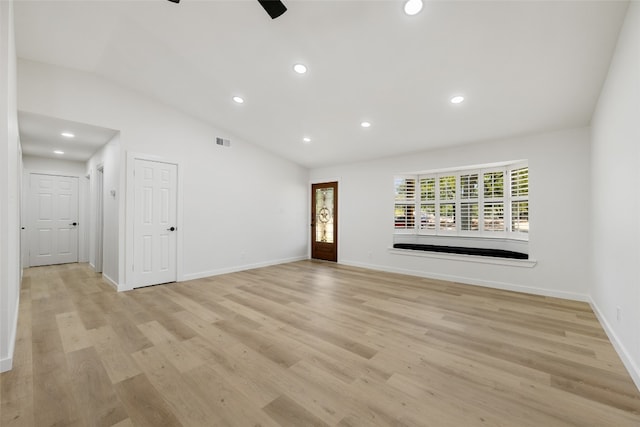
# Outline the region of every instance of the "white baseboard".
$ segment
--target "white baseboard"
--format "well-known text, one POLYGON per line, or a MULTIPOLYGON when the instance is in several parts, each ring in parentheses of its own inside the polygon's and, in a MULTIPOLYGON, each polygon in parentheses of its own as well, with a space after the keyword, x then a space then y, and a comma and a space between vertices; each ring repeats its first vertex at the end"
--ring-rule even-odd
POLYGON ((391 267, 363 263, 354 261, 344 260, 340 260, 340 263, 347 265, 375 270, 408 275, 432 279, 448 281, 466 284, 530 294, 560 298, 584 302, 589 302, 589 295, 583 294, 553 290, 495 281, 483 280, 475 278, 443 274, 391 267))
POLYGON ((12 357, 5 357, 7 358, 0 359, 0 373, 6 372, 11 370, 12 369, 13 359, 12 357))
POLYGON ((20 294, 19 292, 16 304, 14 320, 10 339, 9 341, 8 356, 4 358, 0 359, 0 373, 8 371, 12 369, 13 365, 13 357, 15 348, 15 344, 17 336, 18 318, 19 314, 20 300, 20 294))
POLYGON ((637 388, 640 390, 640 368, 634 361, 627 350, 627 349, 622 343, 602 312, 593 299, 589 297, 589 302, 595 314, 606 333, 608 337, 622 361, 625 367, 629 373, 637 388))
POLYGON ((213 276, 231 273, 275 265, 299 261, 308 259, 308 256, 301 256, 269 261, 258 263, 248 264, 226 268, 195 273, 186 274, 178 281, 185 281, 198 279, 213 276))
POLYGON ((118 285, 116 281, 115 281, 106 274, 103 271, 102 276, 102 278, 109 284, 115 288, 117 291, 118 289, 118 285))

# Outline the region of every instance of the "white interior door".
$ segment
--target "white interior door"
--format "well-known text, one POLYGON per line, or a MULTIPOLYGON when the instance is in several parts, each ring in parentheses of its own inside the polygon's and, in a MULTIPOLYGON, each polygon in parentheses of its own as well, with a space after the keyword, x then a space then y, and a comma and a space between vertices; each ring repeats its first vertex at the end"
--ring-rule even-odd
POLYGON ((133 267, 134 279, 134 287, 145 286, 176 281, 177 277, 176 263, 177 241, 176 235, 177 199, 177 165, 166 163, 136 159, 134 170, 135 191, 134 210, 135 214, 134 227, 134 263, 133 267))
POLYGON ((30 174, 29 237, 29 261, 31 266, 36 266, 78 262, 78 177, 73 177, 38 174, 30 174))

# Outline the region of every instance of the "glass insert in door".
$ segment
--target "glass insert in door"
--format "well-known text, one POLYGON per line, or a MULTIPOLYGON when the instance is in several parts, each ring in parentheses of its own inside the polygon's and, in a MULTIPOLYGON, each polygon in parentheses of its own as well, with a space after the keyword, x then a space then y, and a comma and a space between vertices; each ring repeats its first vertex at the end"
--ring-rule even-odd
POLYGON ((315 220, 316 226, 315 242, 331 243, 335 242, 333 233, 334 227, 334 214, 333 210, 334 202, 334 188, 323 188, 321 189, 316 189, 316 210, 315 208, 316 216, 315 220))

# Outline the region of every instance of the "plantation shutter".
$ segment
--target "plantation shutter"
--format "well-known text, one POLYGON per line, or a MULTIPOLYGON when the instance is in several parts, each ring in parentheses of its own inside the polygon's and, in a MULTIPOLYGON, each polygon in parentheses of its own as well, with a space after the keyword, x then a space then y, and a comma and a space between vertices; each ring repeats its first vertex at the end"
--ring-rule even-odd
POLYGON ((394 218, 394 228, 397 230, 415 230, 416 187, 417 177, 397 177, 394 179, 395 193, 394 218))
POLYGON ((434 231, 436 228, 436 179, 434 175, 430 177, 420 177, 420 230, 429 231, 434 231))
POLYGON ((478 208, 479 198, 479 178, 478 173, 460 174, 460 189, 459 194, 461 203, 460 206, 460 227, 461 231, 479 231, 479 212, 478 208))
POLYGON ((507 164, 448 171, 427 173, 423 175, 411 174, 394 176, 394 228, 397 234, 438 235, 491 238, 511 238, 519 240, 528 240, 529 226, 529 178, 527 161, 523 160, 507 164))
POLYGON ((504 223, 505 215, 504 197, 505 197, 505 170, 493 170, 483 172, 483 195, 482 214, 483 230, 486 232, 506 232, 504 223))
POLYGON ((439 230, 448 231, 456 231, 456 175, 446 175, 438 177, 439 212, 439 230))
POLYGON ((511 232, 528 233, 529 229, 529 214, 528 210, 529 206, 528 193, 528 184, 529 182, 528 167, 522 167, 511 171, 511 181, 510 185, 511 193, 511 232))

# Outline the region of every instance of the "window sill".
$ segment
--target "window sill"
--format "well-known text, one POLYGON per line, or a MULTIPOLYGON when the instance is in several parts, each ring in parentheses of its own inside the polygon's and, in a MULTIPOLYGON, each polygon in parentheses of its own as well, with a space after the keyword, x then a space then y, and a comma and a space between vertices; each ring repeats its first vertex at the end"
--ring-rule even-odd
POLYGON ((436 252, 431 252, 407 249, 398 249, 391 247, 388 249, 389 253, 398 255, 451 260, 486 264, 501 265, 528 268, 532 268, 537 264, 537 260, 528 259, 524 260, 518 259, 499 258, 493 257, 473 255, 455 254, 436 252))

